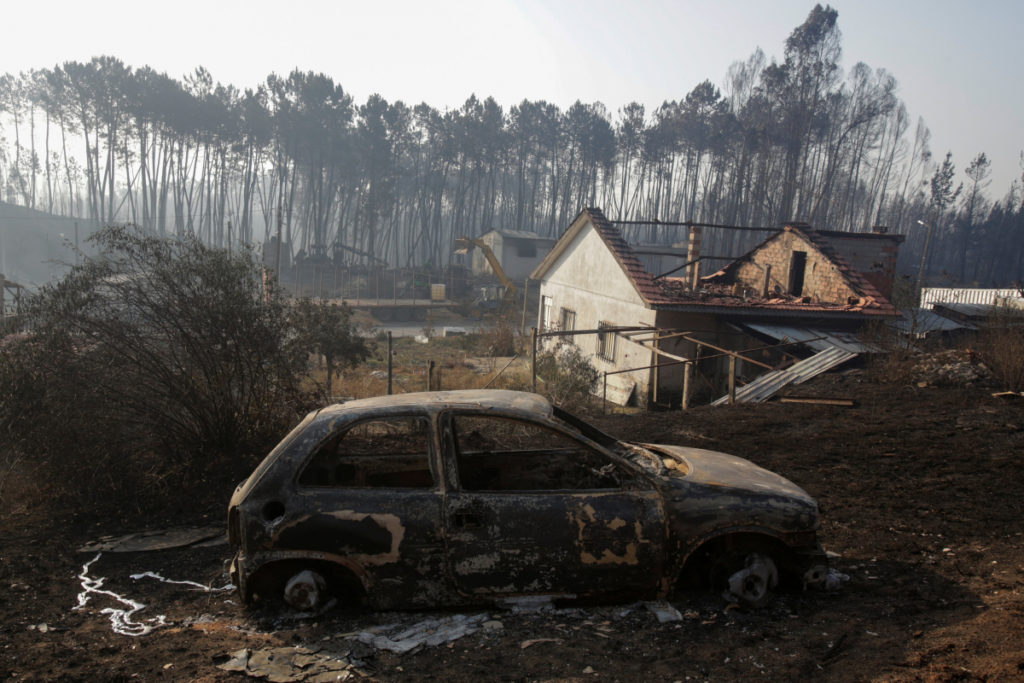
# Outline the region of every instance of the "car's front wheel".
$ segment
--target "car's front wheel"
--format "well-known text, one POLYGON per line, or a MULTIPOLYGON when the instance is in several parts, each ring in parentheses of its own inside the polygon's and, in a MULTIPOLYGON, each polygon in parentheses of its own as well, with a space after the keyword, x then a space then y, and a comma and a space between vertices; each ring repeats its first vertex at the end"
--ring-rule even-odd
POLYGON ((759 607, 764 605, 770 597, 771 593, 778 585, 779 576, 777 567, 771 556, 756 552, 742 555, 729 555, 716 569, 712 585, 717 589, 722 588, 724 598, 752 607, 759 607))

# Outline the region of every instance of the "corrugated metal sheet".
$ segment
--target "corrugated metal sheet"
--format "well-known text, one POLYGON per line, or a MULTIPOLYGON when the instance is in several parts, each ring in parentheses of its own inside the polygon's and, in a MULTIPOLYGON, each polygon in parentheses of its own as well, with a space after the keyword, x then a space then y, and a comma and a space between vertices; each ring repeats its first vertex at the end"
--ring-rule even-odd
POLYGON ((853 333, 840 332, 780 325, 757 324, 745 323, 741 326, 748 328, 783 343, 788 342, 800 342, 815 351, 822 351, 835 347, 854 353, 870 352, 872 348, 863 342, 853 333))
POLYGON ((948 288, 922 288, 921 293, 920 308, 931 309, 935 303, 956 303, 994 305, 998 297, 1020 297, 1020 289, 948 288))
POLYGON ((918 309, 914 311, 904 311, 902 318, 893 324, 901 332, 918 337, 922 337, 932 333, 950 332, 956 330, 966 329, 973 330, 978 327, 970 323, 952 320, 927 309, 918 309))
MULTIPOLYGON (((776 393, 782 388, 790 384, 800 384, 858 355, 857 353, 832 346, 783 370, 772 371, 764 374, 736 391, 736 403, 757 403, 762 402, 776 393)), ((730 397, 726 394, 712 403, 712 405, 720 405, 728 403, 730 397)))

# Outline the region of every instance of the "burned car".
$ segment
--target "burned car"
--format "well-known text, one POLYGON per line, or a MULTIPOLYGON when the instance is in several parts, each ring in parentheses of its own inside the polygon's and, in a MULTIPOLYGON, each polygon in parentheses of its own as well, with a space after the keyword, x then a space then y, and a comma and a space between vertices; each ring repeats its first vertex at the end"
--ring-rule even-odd
POLYGON ((689 447, 627 443, 612 438, 534 394, 490 389, 381 396, 328 407, 308 415, 233 493, 228 512, 229 537, 235 553, 231 577, 246 602, 284 599, 299 608, 314 608, 329 594, 344 604, 363 603, 377 608, 416 607, 487 602, 540 594, 555 599, 605 601, 665 597, 682 587, 706 585, 754 605, 761 603, 780 580, 801 587, 821 583, 827 574, 827 562, 817 540, 818 504, 797 485, 746 460, 721 453, 689 447))

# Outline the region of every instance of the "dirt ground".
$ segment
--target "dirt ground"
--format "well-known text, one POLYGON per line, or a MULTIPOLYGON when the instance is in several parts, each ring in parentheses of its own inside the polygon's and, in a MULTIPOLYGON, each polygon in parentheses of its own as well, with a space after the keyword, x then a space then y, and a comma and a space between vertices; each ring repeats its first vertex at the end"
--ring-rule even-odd
MULTIPOLYGON (((519 614, 498 609, 464 612, 479 630, 448 642, 397 655, 354 637, 376 626, 411 627, 430 619, 455 619, 452 613, 337 613, 301 618, 246 611, 231 592, 163 582, 143 572, 220 589, 225 583, 226 544, 131 553, 77 552, 78 547, 103 535, 190 524, 221 524, 229 490, 217 506, 150 520, 127 511, 121 520, 94 521, 86 511, 63 510, 47 514, 31 504, 5 510, 0 525, 0 678, 22 680, 242 680, 245 674, 221 669, 239 650, 248 651, 250 670, 277 664, 272 680, 439 680, 577 681, 590 680, 1021 680, 1024 670, 1024 398, 993 398, 999 387, 967 377, 936 386, 936 373, 919 373, 898 383, 877 382, 869 370, 856 369, 824 376, 790 393, 855 399, 855 407, 773 403, 594 419, 611 433, 651 442, 688 444, 736 453, 789 477, 817 498, 822 509, 821 539, 837 570, 851 577, 838 590, 779 594, 766 608, 752 611, 731 606, 718 596, 692 592, 673 602, 682 620, 661 623, 645 605, 614 605, 519 614), (145 635, 121 635, 114 631, 115 609, 127 608, 115 595, 142 605, 131 617, 145 635), (315 676, 317 657, 328 657, 337 670, 315 676)), ((205 497, 184 491, 184 499, 205 497)))

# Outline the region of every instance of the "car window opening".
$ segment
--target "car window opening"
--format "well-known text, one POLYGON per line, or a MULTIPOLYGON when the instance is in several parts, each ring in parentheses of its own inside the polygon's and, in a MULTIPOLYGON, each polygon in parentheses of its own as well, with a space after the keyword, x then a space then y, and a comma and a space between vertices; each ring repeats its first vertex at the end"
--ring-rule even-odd
POLYGON ((454 420, 458 470, 462 489, 469 491, 531 491, 617 489, 622 488, 618 466, 605 456, 583 443, 542 425, 525 421, 487 416, 472 416, 458 415, 454 420))
POLYGON ((328 438, 310 459, 300 475, 298 482, 300 486, 346 488, 432 488, 435 482, 430 468, 429 423, 422 417, 404 417, 369 420, 357 423, 346 430, 328 438))

